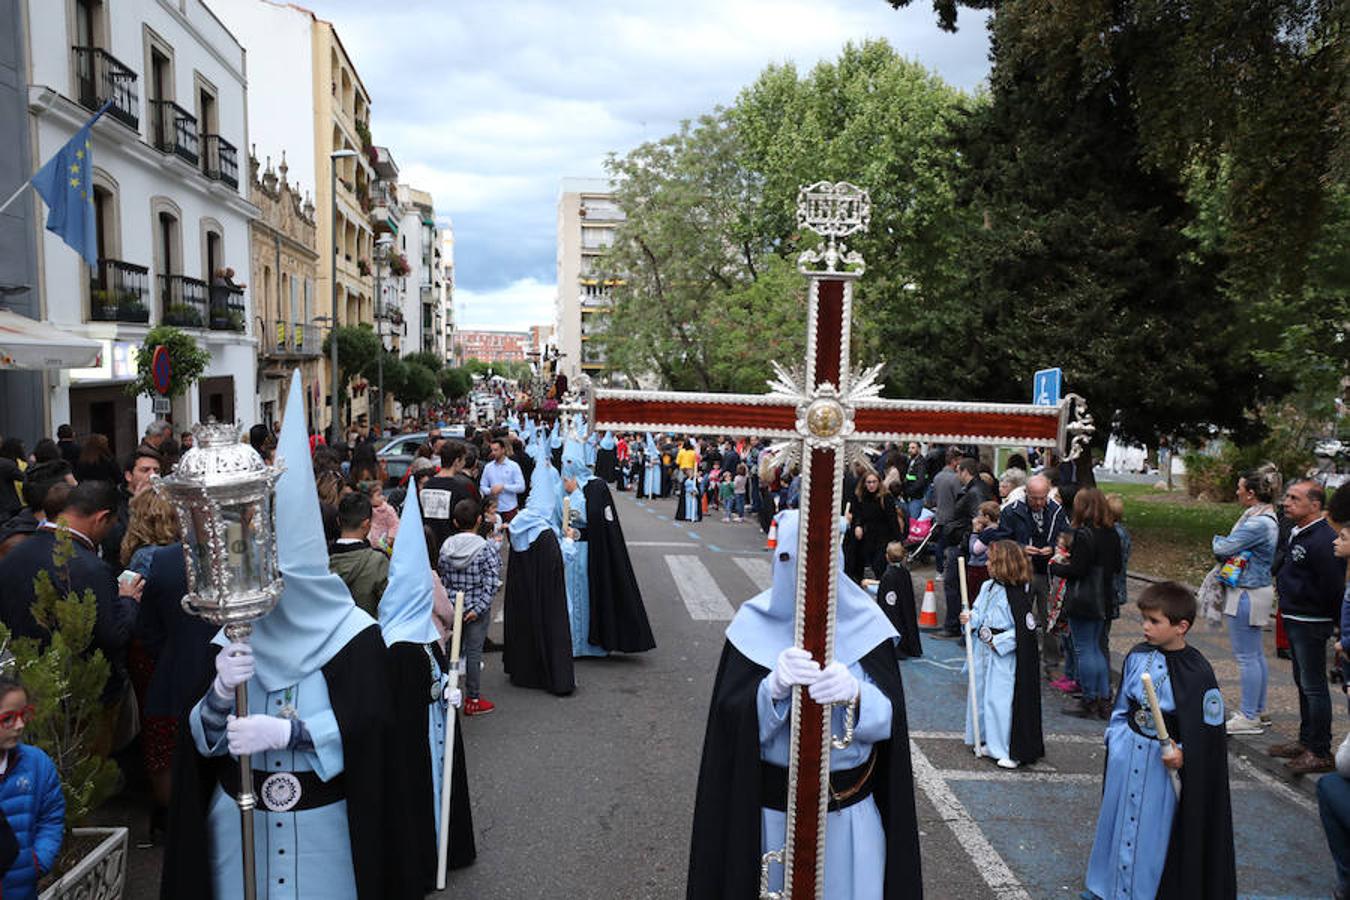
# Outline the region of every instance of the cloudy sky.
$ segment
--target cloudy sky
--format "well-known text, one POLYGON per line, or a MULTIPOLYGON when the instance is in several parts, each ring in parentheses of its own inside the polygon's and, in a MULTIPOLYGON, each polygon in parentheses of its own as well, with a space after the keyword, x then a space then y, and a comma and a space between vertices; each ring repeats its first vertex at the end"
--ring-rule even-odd
POLYGON ((605 156, 675 131, 679 122, 726 104, 768 64, 792 61, 802 70, 837 55, 844 42, 879 36, 961 88, 974 89, 987 75, 987 39, 980 19, 964 10, 958 34, 940 32, 929 3, 919 0, 899 13, 882 0, 516 0, 494 3, 464 0, 300 0, 319 15, 334 22, 372 98, 374 142, 390 148, 406 182, 432 192, 440 218, 454 222, 458 327, 512 327, 553 322, 556 206, 561 177, 602 175, 605 156))

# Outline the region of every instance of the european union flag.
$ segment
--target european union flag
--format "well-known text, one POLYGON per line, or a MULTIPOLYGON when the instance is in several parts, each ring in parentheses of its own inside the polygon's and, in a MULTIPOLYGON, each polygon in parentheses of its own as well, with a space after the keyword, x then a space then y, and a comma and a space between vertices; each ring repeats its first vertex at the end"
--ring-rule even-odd
POLYGON ((97 235, 92 176, 92 150, 91 129, 109 104, 105 104, 34 176, 31 182, 50 209, 45 228, 57 234, 93 267, 98 265, 97 235))

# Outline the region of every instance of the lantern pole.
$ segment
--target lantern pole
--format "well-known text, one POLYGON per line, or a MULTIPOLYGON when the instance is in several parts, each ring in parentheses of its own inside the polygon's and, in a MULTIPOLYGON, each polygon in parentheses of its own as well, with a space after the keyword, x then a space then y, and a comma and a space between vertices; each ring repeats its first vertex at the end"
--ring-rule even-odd
MULTIPOLYGON (((256 900, 256 855, 254 821, 254 810, 256 806, 256 798, 253 792, 253 781, 251 754, 244 753, 238 757, 240 780, 240 789, 237 799, 241 823, 241 842, 244 883, 243 900, 256 900)), ((232 642, 246 642, 252 630, 252 622, 240 622, 224 626, 225 636, 232 642)), ((243 718, 249 714, 248 688, 246 680, 235 687, 236 716, 243 718)))

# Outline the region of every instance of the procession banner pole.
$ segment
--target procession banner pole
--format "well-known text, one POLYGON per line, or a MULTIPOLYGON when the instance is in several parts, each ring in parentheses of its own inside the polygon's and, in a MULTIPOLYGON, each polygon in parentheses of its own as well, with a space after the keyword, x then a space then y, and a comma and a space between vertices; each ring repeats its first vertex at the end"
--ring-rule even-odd
MULTIPOLYGON (((1167 730, 1156 693, 1151 675, 1145 671, 1141 678, 1151 714, 1164 757, 1176 748, 1167 730)), ((1168 769, 1175 795, 1179 800, 1181 792, 1181 786, 1179 774, 1175 769, 1168 769)))
MULTIPOLYGON (((436 880, 437 890, 444 890, 446 885, 454 750, 454 736, 456 724, 456 716, 453 708, 447 704, 446 713, 445 742, 443 754, 442 779, 440 802, 440 825, 438 837, 437 872, 436 880)), ((453 690, 459 687, 459 658, 463 624, 464 591, 457 591, 449 657, 449 687, 453 690)))
MULTIPOLYGON (((968 617, 964 625, 968 678, 968 693, 974 741, 974 752, 977 757, 982 757, 979 710, 977 695, 977 681, 974 663, 974 656, 971 624, 968 617)), ((966 563, 964 557, 957 556, 960 593, 963 609, 969 614, 970 606, 966 576, 966 563)))

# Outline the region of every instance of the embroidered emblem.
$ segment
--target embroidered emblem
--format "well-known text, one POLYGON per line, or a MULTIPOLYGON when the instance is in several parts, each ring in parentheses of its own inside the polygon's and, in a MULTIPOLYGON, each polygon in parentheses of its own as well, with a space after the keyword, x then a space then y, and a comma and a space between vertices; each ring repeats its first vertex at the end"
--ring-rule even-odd
POLYGON ((1301 544, 1296 544, 1289 550, 1290 559, 1295 562, 1302 562, 1306 556, 1306 548, 1301 544))
POLYGON ((1034 613, 1028 612, 1025 618, 1025 622, 1026 626, 1029 631, 1035 631, 1037 626, 1034 613))
POLYGON ((32 784, 31 779, 25 775, 18 778, 15 783, 17 790, 21 793, 26 793, 32 789, 32 784))
POLYGON ((1136 725, 1142 733, 1152 738, 1156 738, 1157 734, 1151 713, 1147 707, 1140 707, 1134 711, 1134 720, 1136 725))
POLYGON ((615 521, 614 511, 612 506, 606 506, 604 512, 604 517, 607 521, 611 523, 615 521))
POLYGON ((895 606, 897 602, 897 595, 895 591, 888 591, 884 599, 887 605, 895 606))
POLYGON ((301 786, 299 780, 294 774, 287 772, 278 772, 270 775, 262 783, 260 792, 262 802, 266 809, 272 812, 287 812, 299 803, 301 796, 301 786))
POLYGON ((1203 717, 1206 724, 1212 726, 1224 725, 1224 705, 1221 693, 1218 688, 1211 688, 1205 694, 1203 700, 1203 717))
POLYGON ((978 631, 978 637, 982 642, 991 643, 993 636, 991 628, 988 626, 981 626, 978 631))

